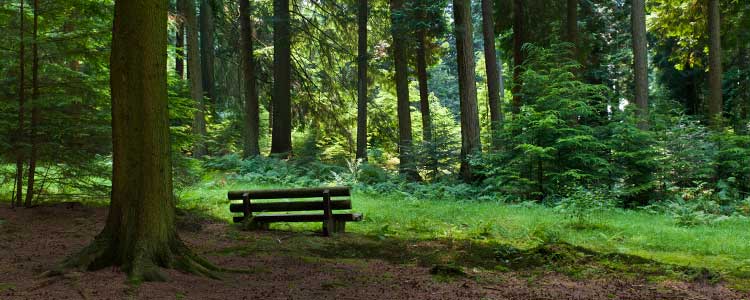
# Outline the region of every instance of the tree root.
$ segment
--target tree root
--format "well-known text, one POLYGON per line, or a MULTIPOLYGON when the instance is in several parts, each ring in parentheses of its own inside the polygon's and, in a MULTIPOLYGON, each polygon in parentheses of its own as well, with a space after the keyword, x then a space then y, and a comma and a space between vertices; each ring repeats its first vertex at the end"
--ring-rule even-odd
POLYGON ((128 253, 124 253, 108 238, 103 234, 99 234, 92 243, 79 252, 67 258, 59 265, 40 275, 46 277, 50 277, 63 275, 71 271, 88 271, 101 269, 110 266, 118 266, 127 273, 128 283, 137 284, 143 281, 163 281, 168 280, 161 271, 161 268, 175 269, 185 273, 203 276, 214 279, 222 279, 216 274, 221 272, 238 273, 249 273, 253 270, 239 270, 222 268, 218 267, 191 251, 180 239, 176 237, 164 247, 157 247, 158 251, 151 247, 137 247, 128 253))

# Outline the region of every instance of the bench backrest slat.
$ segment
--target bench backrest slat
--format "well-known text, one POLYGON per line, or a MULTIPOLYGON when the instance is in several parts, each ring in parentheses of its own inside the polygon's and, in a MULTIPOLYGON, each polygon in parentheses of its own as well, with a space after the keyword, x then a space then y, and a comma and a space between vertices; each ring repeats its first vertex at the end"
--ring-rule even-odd
POLYGON ((247 193, 252 200, 266 199, 305 198, 322 198, 325 190, 329 191, 331 197, 350 196, 350 187, 328 187, 324 188, 307 188, 285 189, 259 190, 237 191, 232 191, 228 192, 228 200, 243 200, 243 194, 247 193))
MULTIPOLYGON (((323 210, 324 206, 323 201, 306 201, 302 202, 285 202, 257 203, 250 202, 250 211, 255 212, 274 212, 297 211, 302 211, 323 210)), ((331 200, 332 210, 346 210, 352 208, 351 200, 331 200)), ((233 203, 230 206, 230 212, 243 213, 243 203, 233 203)))

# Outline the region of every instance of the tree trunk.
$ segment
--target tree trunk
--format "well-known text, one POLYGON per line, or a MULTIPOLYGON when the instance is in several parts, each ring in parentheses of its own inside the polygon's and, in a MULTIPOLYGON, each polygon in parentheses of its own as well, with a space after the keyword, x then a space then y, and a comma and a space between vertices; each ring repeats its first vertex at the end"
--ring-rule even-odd
POLYGON ((185 44, 185 31, 184 16, 185 14, 183 5, 181 0, 177 0, 176 7, 177 14, 180 16, 177 22, 175 37, 175 71, 179 79, 184 79, 184 64, 185 54, 184 50, 185 44))
POLYGON ((158 267, 175 268, 188 272, 211 275, 212 266, 189 251, 178 236, 175 226, 175 217, 172 185, 166 71, 167 27, 167 0, 118 0, 115 4, 115 13, 113 29, 110 80, 112 101, 113 158, 112 197, 105 227, 92 243, 79 253, 68 258, 63 264, 64 268, 99 269, 110 265, 119 266, 127 273, 131 281, 150 280, 163 280, 158 267))
POLYGON ((474 55, 473 47, 471 1, 465 0, 453 0, 453 6, 457 54, 458 75, 460 100, 462 142, 461 155, 461 167, 460 171, 462 178, 466 181, 470 181, 474 178, 469 161, 469 156, 481 152, 480 131, 476 89, 474 55))
POLYGON ((502 78, 501 65, 498 61, 495 46, 495 35, 494 28, 495 24, 493 14, 494 12, 492 0, 482 0, 482 21, 484 49, 488 98, 490 113, 490 118, 493 137, 492 140, 494 145, 496 140, 494 137, 500 130, 503 119, 502 107, 501 105, 503 100, 500 96, 502 95, 502 78))
POLYGON ((405 0, 390 0, 390 7, 392 26, 391 30, 393 41, 392 47, 395 72, 395 78, 397 102, 397 109, 399 133, 399 170, 401 174, 411 179, 417 179, 418 176, 414 159, 412 153, 413 148, 410 109, 410 104, 407 60, 406 47, 407 42, 405 39, 404 26, 396 15, 400 14, 405 0))
POLYGON ((204 96, 202 82, 202 72, 198 44, 198 29, 194 4, 192 0, 177 0, 181 2, 185 13, 185 20, 187 32, 187 49, 188 77, 190 81, 191 93, 191 98, 195 101, 196 109, 193 121, 193 132, 197 140, 193 147, 193 156, 197 158, 207 155, 207 149, 205 144, 206 130, 205 111, 204 96))
POLYGON ((208 103, 207 110, 211 112, 212 116, 216 117, 216 95, 215 91, 214 52, 214 15, 213 8, 211 4, 211 0, 200 0, 200 50, 203 90, 208 103))
POLYGON ((242 53, 241 51, 242 59, 243 72, 245 83, 245 103, 244 110, 245 114, 244 123, 245 127, 244 152, 244 158, 253 157, 260 155, 259 140, 259 102, 256 82, 255 67, 253 48, 254 26, 250 16, 250 5, 249 0, 239 0, 242 53))
POLYGON ((273 37, 274 41, 274 61, 273 110, 273 122, 271 154, 289 157, 292 153, 291 136, 292 129, 291 122, 291 97, 290 93, 291 85, 291 56, 290 33, 290 21, 289 0, 274 0, 274 33, 273 37))
POLYGON ((25 113, 25 49, 24 36, 25 30, 24 26, 25 20, 25 9, 24 4, 25 0, 20 0, 20 6, 19 11, 20 21, 19 38, 20 36, 19 57, 19 85, 18 90, 19 98, 18 125, 15 142, 16 160, 16 192, 14 201, 16 206, 21 206, 23 199, 23 190, 24 154, 25 148, 23 144, 25 133, 24 123, 25 113))
POLYGON ((572 52, 573 57, 577 62, 578 58, 578 0, 567 0, 567 4, 566 11, 567 9, 566 27, 564 39, 566 42, 571 43, 573 47, 572 52))
POLYGON ((513 95, 512 104, 512 114, 519 114, 522 103, 522 99, 521 95, 522 85, 521 75, 522 73, 521 67, 524 61, 524 56, 522 50, 524 42, 524 24, 525 20, 524 11, 524 0, 514 0, 513 5, 514 12, 513 17, 513 57, 514 61, 513 80, 513 84, 512 91, 513 95))
POLYGON ((30 106, 31 106, 31 119, 30 134, 29 138, 31 146, 30 156, 29 161, 26 197, 24 207, 31 207, 34 194, 35 174, 38 155, 38 145, 37 128, 40 120, 40 111, 38 99, 39 95, 39 67, 38 44, 38 24, 39 0, 34 0, 33 5, 34 9, 33 24, 32 65, 32 94, 30 106))
POLYGON ((649 112, 648 101, 648 91, 649 87, 648 76, 648 66, 645 11, 645 0, 633 0, 631 13, 634 65, 635 87, 634 91, 635 103, 637 107, 638 123, 641 129, 648 129, 648 116, 649 112))
POLYGON ((427 49, 426 32, 420 29, 417 33, 417 55, 416 59, 417 63, 417 74, 419 86, 420 108, 423 131, 423 141, 427 143, 432 143, 432 132, 431 115, 429 99, 428 79, 427 68, 427 49))
POLYGON ((356 158, 367 161, 367 103, 368 99, 367 92, 368 85, 367 78, 368 56, 367 49, 367 38, 368 0, 358 0, 358 97, 357 136, 357 141, 356 158))
POLYGON ((720 13, 719 0, 708 0, 708 24, 710 44, 709 47, 709 86, 710 94, 708 106, 709 119, 712 124, 718 125, 723 111, 722 86, 722 69, 720 23, 720 13))

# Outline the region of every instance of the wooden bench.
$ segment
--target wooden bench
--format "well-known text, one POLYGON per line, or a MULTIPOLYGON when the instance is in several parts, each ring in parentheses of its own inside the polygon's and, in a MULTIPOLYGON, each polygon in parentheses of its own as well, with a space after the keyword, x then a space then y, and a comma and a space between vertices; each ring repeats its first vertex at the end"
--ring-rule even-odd
POLYGON ((243 214, 232 218, 235 223, 248 222, 251 228, 268 229, 269 223, 282 222, 322 222, 324 235, 328 236, 332 233, 345 233, 346 222, 362 221, 362 214, 356 213, 334 213, 335 210, 348 210, 352 208, 349 187, 325 187, 321 188, 310 188, 232 191, 227 192, 230 202, 241 199, 242 203, 230 203, 230 212, 243 214), (321 199, 316 201, 252 202, 258 200, 285 199, 309 199, 316 198, 321 199), (287 212, 300 212, 307 211, 307 213, 300 213, 291 214, 287 212), (322 211, 313 213, 308 211, 322 211))

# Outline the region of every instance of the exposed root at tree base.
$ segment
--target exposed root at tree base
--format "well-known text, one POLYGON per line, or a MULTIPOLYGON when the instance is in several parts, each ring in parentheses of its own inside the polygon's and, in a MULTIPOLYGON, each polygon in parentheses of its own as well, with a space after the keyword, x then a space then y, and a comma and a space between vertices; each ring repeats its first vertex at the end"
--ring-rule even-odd
POLYGON ((216 266, 191 251, 179 238, 175 237, 172 242, 167 243, 169 247, 161 247, 160 251, 148 251, 146 247, 136 247, 133 253, 124 254, 118 253, 110 238, 102 237, 106 234, 101 234, 94 239, 95 240, 80 252, 70 256, 53 269, 42 274, 42 276, 57 276, 62 275, 72 270, 90 271, 97 270, 110 266, 120 267, 128 276, 128 282, 135 284, 145 281, 164 281, 168 279, 161 273, 161 268, 173 269, 187 273, 203 276, 214 279, 220 279, 217 272, 240 272, 244 270, 227 270, 216 266))

